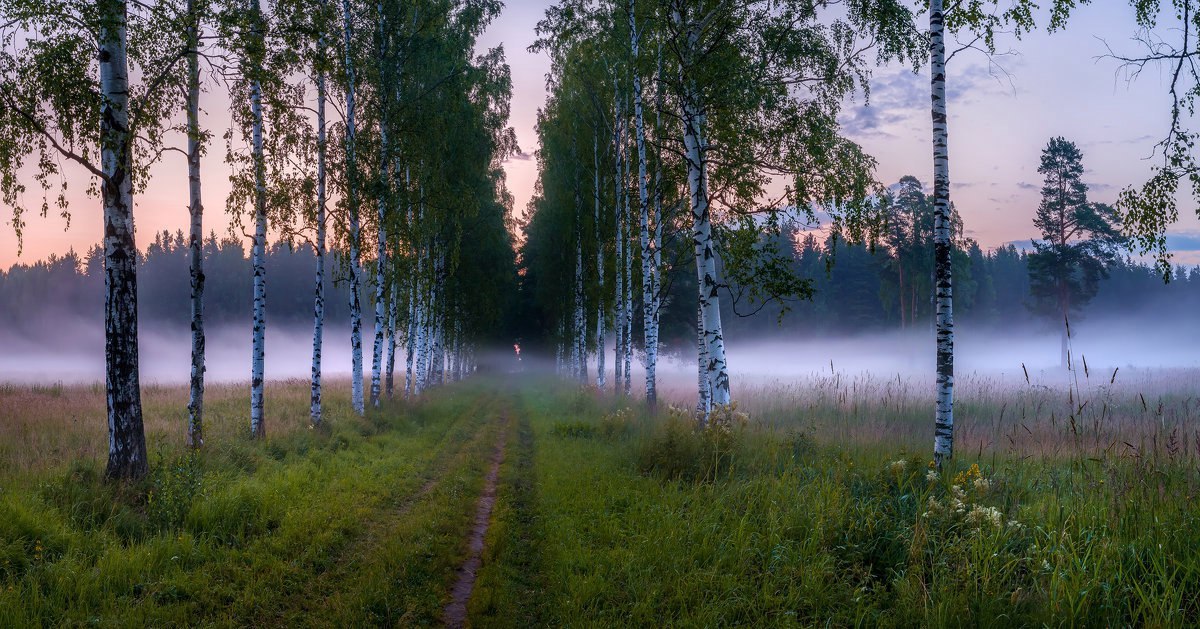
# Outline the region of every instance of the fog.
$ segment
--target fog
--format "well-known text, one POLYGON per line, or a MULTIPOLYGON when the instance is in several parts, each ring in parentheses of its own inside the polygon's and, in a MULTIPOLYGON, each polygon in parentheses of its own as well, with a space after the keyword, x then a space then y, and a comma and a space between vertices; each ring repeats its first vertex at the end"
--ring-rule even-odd
MULTIPOLYGON (((41 323, 34 331, 18 334, 11 330, 0 330, 0 381, 27 384, 62 382, 66 384, 84 384, 104 381, 104 347, 103 330, 97 323, 67 318, 41 323)), ((144 384, 179 384, 188 382, 190 368, 190 331, 186 328, 173 328, 151 325, 142 327, 139 332, 141 377, 144 384)), ((268 379, 279 380, 311 377, 312 328, 299 326, 272 326, 267 322, 265 371, 268 379)), ((251 329, 226 325, 209 330, 206 335, 206 381, 211 382, 240 382, 249 380, 251 329)), ((350 375, 350 327, 326 324, 322 363, 324 376, 350 375)), ((365 349, 369 361, 370 341, 368 337, 365 349)))
MULTIPOLYGON (((834 335, 798 339, 784 334, 754 337, 732 335, 727 338, 728 360, 737 387, 738 381, 801 380, 838 373, 849 374, 866 373, 878 377, 932 378, 934 367, 933 331, 929 329, 914 331, 890 331, 848 336, 834 335)), ((99 323, 67 317, 0 330, 0 381, 25 384, 50 383, 84 384, 103 381, 103 333, 99 323)), ((1075 327, 1071 350, 1078 366, 1085 360, 1093 375, 1118 369, 1200 368, 1200 327, 1182 316, 1152 321, 1146 318, 1083 321, 1075 327)), ((1058 332, 1045 327, 1000 329, 959 325, 956 330, 956 374, 962 377, 974 373, 1005 378, 1023 378, 1026 369, 1032 379, 1051 380, 1060 377, 1058 332)), ((143 383, 176 384, 188 382, 190 341, 188 329, 148 325, 140 331, 143 383)), ((267 326, 266 373, 269 380, 308 378, 310 374, 312 332, 310 326, 267 326)), ((207 379, 211 382, 247 382, 250 362, 250 328, 226 325, 209 330, 207 341, 207 379)), ((326 325, 322 372, 327 376, 347 376, 350 372, 349 326, 326 325)), ((664 380, 681 385, 694 381, 696 366, 690 348, 664 354, 659 369, 664 380)), ((507 350, 497 350, 479 357, 496 366, 517 365, 507 350)), ((528 370, 551 365, 550 361, 525 353, 521 365, 528 370)), ((635 389, 640 391, 641 363, 634 358, 635 389)), ((364 347, 369 368, 371 333, 367 329, 364 347)), ((606 357, 611 380, 613 357, 611 344, 606 357)), ((398 360, 397 371, 402 373, 402 360, 398 360)), ((594 379, 594 359, 589 366, 594 379)))

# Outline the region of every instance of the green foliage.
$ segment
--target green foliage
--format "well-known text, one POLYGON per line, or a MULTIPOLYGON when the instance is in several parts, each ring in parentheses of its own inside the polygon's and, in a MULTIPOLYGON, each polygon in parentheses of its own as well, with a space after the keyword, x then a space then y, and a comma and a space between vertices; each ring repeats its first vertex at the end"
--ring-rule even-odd
POLYGON ((147 495, 146 504, 147 517, 151 523, 161 529, 168 530, 177 528, 183 524, 196 498, 200 496, 203 489, 203 470, 200 457, 193 452, 169 461, 160 460, 152 469, 149 480, 150 488, 147 495))
POLYGON ((1074 143, 1060 137, 1051 138, 1043 152, 1038 172, 1045 176, 1041 201, 1034 220, 1034 225, 1041 230, 1042 239, 1034 242, 1035 252, 1029 256, 1031 292, 1039 309, 1061 318, 1083 306, 1097 294, 1099 281, 1108 276, 1108 268, 1116 262, 1118 252, 1125 242, 1120 235, 1120 218, 1110 206, 1087 202, 1087 187, 1081 180, 1083 173, 1082 154, 1074 143))

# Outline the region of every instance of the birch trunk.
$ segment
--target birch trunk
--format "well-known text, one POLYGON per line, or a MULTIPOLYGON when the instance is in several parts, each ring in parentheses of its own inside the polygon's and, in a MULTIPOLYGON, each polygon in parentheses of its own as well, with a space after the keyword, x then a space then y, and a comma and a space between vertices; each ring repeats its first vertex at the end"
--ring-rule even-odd
POLYGON ((346 143, 347 183, 346 202, 349 219, 349 254, 350 271, 349 275, 352 364, 352 405, 355 412, 362 416, 365 412, 363 377, 361 289, 360 236, 361 229, 356 196, 356 184, 355 71, 352 54, 352 17, 350 0, 343 0, 344 35, 345 51, 344 60, 347 79, 346 104, 346 143))
POLYGON ((577 216, 576 225, 575 288, 575 299, 573 340, 574 370, 573 376, 582 384, 587 384, 586 349, 586 328, 585 299, 583 275, 582 231, 579 225, 582 221, 580 200, 577 194, 576 199, 577 216))
MULTIPOLYGON (((409 298, 406 321, 405 352, 405 398, 409 400, 414 393, 414 373, 415 343, 417 332, 417 296, 419 277, 419 266, 417 273, 408 274, 408 285, 407 289, 409 298)), ((405 190, 408 195, 408 203, 406 214, 409 236, 409 246, 414 256, 418 256, 419 265, 419 249, 415 245, 415 240, 412 236, 416 228, 414 223, 413 206, 411 199, 411 184, 410 169, 406 165, 405 172, 405 190)))
MULTIPOLYGON (((635 68, 632 79, 633 93, 634 123, 638 160, 638 190, 640 206, 640 232, 644 336, 646 402, 653 409, 656 405, 656 389, 657 331, 654 322, 654 299, 657 271, 652 246, 649 201, 647 185, 648 179, 646 156, 641 77, 635 68)), ((640 34, 636 28, 634 0, 629 0, 628 9, 631 43, 631 55, 636 63, 639 53, 640 34)))
POLYGON ((623 300, 625 292, 622 268, 623 264, 624 237, 622 200, 623 172, 622 164, 624 157, 621 139, 622 135, 621 108, 619 104, 619 91, 615 108, 614 133, 613 144, 615 156, 614 198, 615 240, 614 274, 615 278, 615 306, 614 329, 615 334, 614 361, 614 392, 619 394, 624 390, 622 384, 622 373, 624 342, 624 321, 623 300))
MULTIPOLYGON (((264 412, 264 393, 266 280, 265 273, 265 251, 267 224, 267 213, 265 159, 263 143, 263 128, 262 93, 260 81, 257 75, 262 72, 261 62, 256 62, 250 88, 252 124, 252 144, 255 185, 255 229, 252 246, 253 290, 252 368, 251 379, 251 434, 254 439, 265 437, 264 412)), ((262 12, 259 0, 253 0, 252 9, 255 19, 256 37, 261 39, 263 35, 262 12)))
POLYGON ((129 100, 126 19, 126 2, 122 0, 105 0, 98 3, 103 17, 98 34, 100 87, 104 98, 100 113, 101 167, 105 177, 101 184, 104 229, 106 398, 109 439, 109 455, 105 474, 107 478, 134 479, 144 477, 148 470, 140 391, 137 314, 136 250, 133 231, 132 166, 132 135, 129 129, 129 100))
MULTIPOLYGON (((314 326, 311 376, 310 419, 312 426, 320 425, 322 421, 322 362, 324 311, 325 307, 324 294, 325 255, 326 245, 326 153, 327 147, 325 109, 327 96, 326 89, 326 76, 324 67, 325 41, 323 33, 318 40, 317 55, 319 66, 316 73, 317 95, 317 175, 316 190, 317 194, 314 290, 314 326)), ((323 12, 325 4, 322 0, 321 5, 323 12)))
POLYGON ((710 405, 728 405, 730 401, 730 387, 721 320, 714 246, 711 223, 706 166, 706 142, 703 135, 704 115, 699 101, 700 96, 693 87, 685 96, 683 106, 684 139, 693 225, 693 241, 698 279, 702 326, 707 353, 707 370, 709 385, 710 405))
MULTIPOLYGON (((385 338, 385 328, 387 324, 385 306, 385 278, 387 259, 387 214, 389 191, 392 177, 390 148, 388 132, 388 101, 385 90, 379 90, 380 119, 379 123, 380 141, 379 192, 377 215, 376 279, 373 348, 370 399, 373 407, 379 408, 382 384, 383 356, 385 338)), ((377 48, 378 60, 381 70, 387 62, 387 36, 385 29, 384 8, 382 2, 377 2, 378 27, 377 32, 377 48)))
POLYGON ((386 192, 391 177, 386 122, 381 122, 380 194, 378 201, 378 214, 376 276, 374 335, 370 400, 373 407, 379 408, 381 391, 382 363, 385 338, 386 311, 385 306, 385 281, 387 258, 387 233, 386 229, 388 197, 386 192))
POLYGON ((703 330, 703 311, 701 306, 697 303, 697 379, 698 388, 697 413, 702 429, 707 423, 711 409, 711 393, 707 367, 708 361, 708 353, 703 330))
POLYGON ((394 376, 396 347, 397 317, 399 290, 398 282, 391 282, 390 297, 388 304, 388 317, 387 336, 388 340, 385 384, 387 399, 392 400, 394 395, 394 376))
POLYGON ((605 361, 605 319, 604 296, 604 253, 600 225, 600 182, 598 148, 598 134, 594 133, 594 223, 596 227, 596 260, 599 292, 600 298, 597 305, 596 341, 597 353, 597 386, 602 392, 606 384, 605 361))
MULTIPOLYGON (((622 308, 623 312, 623 362, 624 374, 623 378, 624 396, 629 397, 632 391, 632 366, 633 346, 632 331, 633 309, 632 293, 633 263, 634 250, 632 241, 633 211, 630 201, 628 185, 622 188, 625 217, 623 223, 625 230, 623 235, 624 245, 624 259, 622 265, 624 292, 622 308)), ((628 182, 630 174, 630 168, 629 159, 624 159, 623 164, 623 182, 628 182)), ((622 140, 623 146, 627 137, 623 133, 622 140)), ((623 131, 627 133, 629 128, 623 125, 623 131)))
POLYGON ((190 389, 186 442, 189 448, 200 448, 203 444, 203 407, 205 364, 205 344, 203 298, 205 279, 203 268, 203 209, 201 193, 200 160, 202 146, 199 125, 199 105, 200 83, 199 58, 199 15, 195 0, 187 0, 188 25, 187 30, 188 59, 187 109, 189 206, 190 221, 189 240, 190 258, 191 352, 190 389))
POLYGON ((953 417, 954 353, 951 261, 950 188, 949 171, 943 0, 930 0, 931 89, 934 169, 934 222, 936 337, 936 399, 934 457, 939 467, 951 458, 953 453, 953 417))

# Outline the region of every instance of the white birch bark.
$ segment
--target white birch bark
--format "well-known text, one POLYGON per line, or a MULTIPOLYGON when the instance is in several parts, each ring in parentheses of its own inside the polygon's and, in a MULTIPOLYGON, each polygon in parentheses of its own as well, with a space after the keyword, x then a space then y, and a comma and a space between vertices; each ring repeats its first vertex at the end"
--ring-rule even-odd
POLYGON ((934 179, 934 221, 936 336, 936 352, 937 358, 934 457, 939 467, 953 455, 953 392, 954 378, 952 277, 951 272, 951 222, 945 63, 944 12, 942 0, 930 0, 931 91, 933 135, 934 179))
POLYGON ((598 134, 594 132, 594 223, 596 227, 596 260, 598 280, 598 294, 601 296, 597 303, 596 336, 597 358, 597 386, 602 392, 606 384, 605 361, 605 319, 604 296, 604 252, 600 224, 600 207, 601 203, 599 161, 598 147, 599 141, 598 134))
POLYGON ((136 249, 133 230, 132 159, 132 135, 129 129, 129 99, 126 20, 126 4, 124 0, 106 0, 97 3, 102 18, 98 36, 100 87, 103 98, 100 114, 100 140, 104 234, 106 395, 109 438, 109 455, 105 475, 109 478, 140 478, 148 472, 140 392, 137 325, 136 249))
MULTIPOLYGON (((326 239, 326 156, 327 147, 325 110, 327 95, 325 67, 324 66, 326 46, 324 32, 318 36, 317 51, 318 66, 316 74, 317 96, 317 131, 316 231, 314 289, 314 322, 310 402, 310 423, 316 427, 322 423, 322 362, 324 311, 325 307, 324 290, 326 239)), ((320 4, 322 12, 326 7, 323 0, 320 4)))
POLYGON ((360 233, 361 229, 356 194, 356 184, 355 71, 352 53, 352 17, 350 0, 343 0, 344 38, 345 50, 344 61, 347 78, 346 105, 346 145, 347 181, 346 202, 349 219, 349 272, 352 366, 352 407, 357 414, 363 415, 365 411, 363 377, 361 289, 360 233))
POLYGON ((390 167, 391 161, 388 157, 386 123, 381 123, 381 136, 380 189, 378 204, 378 214, 375 307, 374 334, 370 399, 373 407, 378 408, 380 403, 383 353, 385 340, 386 310, 385 297, 386 293, 387 233, 386 227, 388 198, 386 191, 391 179, 390 167))
POLYGON ((397 345, 396 337, 397 333, 397 322, 399 290, 398 282, 392 281, 390 291, 390 297, 388 301, 387 352, 385 386, 386 396, 390 401, 394 396, 394 380, 395 356, 397 345))
MULTIPOLYGON (((658 272, 652 247, 645 138, 641 77, 635 67, 632 79, 635 136, 638 158, 638 190, 640 206, 639 224, 640 230, 643 309, 645 383, 647 404, 653 409, 656 405, 656 368, 658 339, 655 321, 655 309, 656 277, 658 272)), ((639 55, 640 34, 636 26, 634 0, 629 0, 628 10, 630 33, 631 57, 636 61, 639 55)))
MULTIPOLYGON (((410 399, 414 392, 414 385, 415 347, 417 332, 417 296, 419 277, 419 268, 417 273, 409 273, 407 281, 408 304, 406 322, 405 351, 405 399, 410 399)), ((415 231, 413 204, 409 195, 408 205, 406 215, 410 237, 409 247, 413 255, 419 257, 419 248, 415 246, 415 239, 411 236, 415 231)), ((410 168, 405 166, 405 189, 411 196, 411 177, 410 168)))
MULTIPOLYGON (((624 258, 622 266, 624 289, 622 308, 624 329, 622 333, 623 349, 623 392, 626 397, 630 396, 632 391, 632 367, 633 345, 632 333, 633 307, 632 293, 633 261, 634 252, 631 240, 631 233, 633 222, 633 210, 630 202, 628 185, 624 185, 622 189, 623 199, 622 203, 625 213, 623 224, 625 229, 623 236, 624 244, 624 258)), ((627 182, 630 174, 629 159, 624 159, 622 182, 627 182)), ((626 143, 626 137, 622 135, 622 145, 626 143)), ((622 130, 628 131, 627 125, 622 130)))
POLYGON ((625 345, 623 336, 624 330, 624 281, 622 269, 623 265, 624 236, 622 200, 623 174, 622 164, 624 157, 622 138, 622 109, 620 105, 619 89, 616 89, 616 103, 614 109, 614 129, 613 146, 615 158, 614 195, 615 241, 614 274, 615 278, 614 321, 615 344, 614 349, 614 392, 619 394, 623 391, 622 378, 623 353, 625 345))
POLYGON ((703 330, 703 311, 701 306, 697 303, 697 379, 698 389, 697 408, 696 412, 702 428, 707 424, 711 408, 711 398, 710 383, 708 375, 708 353, 703 330))
MULTIPOLYGON (((385 302, 385 278, 387 261, 387 215, 389 191, 392 177, 391 168, 392 164, 388 132, 388 101, 385 90, 380 90, 379 97, 380 119, 379 123, 380 141, 379 192, 377 215, 376 279, 373 347, 370 398, 373 407, 378 408, 380 404, 386 319, 385 302)), ((377 2, 378 28, 378 60, 381 67, 388 62, 387 55, 387 36, 385 29, 384 8, 382 2, 377 2)))
POLYGON ((703 132, 704 117, 698 102, 699 94, 693 89, 689 89, 683 105, 684 138, 693 226, 693 240, 699 287, 699 300, 702 316, 702 326, 707 354, 707 368, 711 405, 728 405, 730 401, 730 387, 721 320, 714 246, 709 205, 706 166, 706 147, 703 132))
MULTIPOLYGON (((265 317, 266 299, 265 254, 267 223, 266 177, 263 132, 262 89, 257 73, 262 72, 261 62, 257 62, 250 86, 252 125, 252 152, 255 183, 255 227, 251 253, 253 273, 253 314, 251 384, 251 435, 255 438, 265 437, 264 414, 265 317)), ((255 18, 256 37, 263 38, 262 13, 260 0, 253 0, 251 5, 255 18)))
POLYGON ((576 235, 575 242, 576 246, 575 267, 575 298, 573 336, 573 353, 574 371, 572 375, 582 384, 587 384, 585 292, 584 289, 582 237, 582 232, 580 224, 582 222, 580 198, 576 194, 576 235))
POLYGON ((205 279, 203 268, 203 209, 201 192, 200 161, 202 146, 199 119, 200 72, 199 67, 199 15, 195 0, 187 0, 188 21, 187 32, 188 57, 187 62, 187 120, 188 146, 187 153, 190 227, 189 233, 190 267, 191 349, 190 388, 186 442, 189 448, 200 448, 203 444, 203 407, 205 364, 205 344, 203 298, 205 279))

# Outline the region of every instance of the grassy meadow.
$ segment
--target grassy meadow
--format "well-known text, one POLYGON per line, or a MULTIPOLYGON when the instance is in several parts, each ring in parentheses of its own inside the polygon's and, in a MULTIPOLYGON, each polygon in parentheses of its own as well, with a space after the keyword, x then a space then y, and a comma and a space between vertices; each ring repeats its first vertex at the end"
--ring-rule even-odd
MULTIPOLYGON (((483 379, 434 391, 418 404, 395 403, 356 419, 338 387, 330 387, 328 428, 307 429, 307 384, 298 381, 268 386, 268 438, 259 444, 245 440, 245 389, 211 389, 206 449, 192 456, 182 448, 184 388, 153 388, 145 394, 153 474, 138 486, 108 487, 99 480, 104 454, 103 398, 89 387, 0 387, 0 430, 5 434, 0 483, 0 626, 438 626, 462 563, 486 469, 503 431, 506 454, 467 619, 471 626, 1188 626, 1200 622, 1200 447, 1193 371, 1084 375, 1058 386, 967 376, 959 379, 957 457, 940 475, 929 467, 929 389, 920 382, 829 374, 794 383, 751 383, 736 391, 738 408, 721 410, 709 428, 697 433, 686 410, 666 404, 652 417, 637 404, 548 380, 483 379)), ((666 391, 682 401, 689 392, 682 387, 666 391)))

